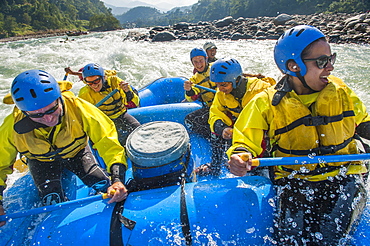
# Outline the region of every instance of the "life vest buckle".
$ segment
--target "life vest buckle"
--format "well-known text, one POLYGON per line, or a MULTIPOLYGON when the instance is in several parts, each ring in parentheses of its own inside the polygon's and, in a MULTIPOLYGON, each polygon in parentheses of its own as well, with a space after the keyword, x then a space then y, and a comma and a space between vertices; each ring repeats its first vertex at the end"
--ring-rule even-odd
POLYGON ((329 121, 327 116, 316 116, 314 117, 310 116, 308 117, 303 119, 303 124, 306 126, 313 126, 326 125, 330 122, 329 121))

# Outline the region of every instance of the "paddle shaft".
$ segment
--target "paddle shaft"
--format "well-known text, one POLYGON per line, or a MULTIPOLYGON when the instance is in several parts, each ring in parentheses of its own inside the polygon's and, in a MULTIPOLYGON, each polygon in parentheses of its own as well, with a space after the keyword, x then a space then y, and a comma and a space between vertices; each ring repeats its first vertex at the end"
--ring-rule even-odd
POLYGON ((64 76, 63 80, 65 80, 63 81, 67 80, 68 74, 67 72, 64 76))
POLYGON ((108 94, 100 101, 94 106, 98 107, 102 105, 102 104, 117 92, 118 92, 118 89, 114 89, 113 91, 108 94))
POLYGON ((211 92, 216 93, 216 90, 206 87, 195 84, 194 86, 200 89, 201 89, 211 92))
POLYGON ((15 213, 2 215, 0 217, 0 221, 6 221, 10 219, 14 219, 29 216, 43 213, 50 212, 61 209, 75 207, 73 206, 83 205, 83 204, 92 202, 108 198, 108 196, 105 192, 104 194, 98 195, 93 196, 80 199, 56 204, 37 208, 23 211, 15 213))
MULTIPOLYGON (((323 163, 340 162, 355 161, 359 161, 370 160, 370 152, 365 154, 359 154, 337 155, 315 156, 288 157, 265 158, 252 159, 252 166, 267 166, 288 165, 301 165, 308 164, 323 163)), ((242 159, 245 160, 244 156, 242 156, 242 159)))

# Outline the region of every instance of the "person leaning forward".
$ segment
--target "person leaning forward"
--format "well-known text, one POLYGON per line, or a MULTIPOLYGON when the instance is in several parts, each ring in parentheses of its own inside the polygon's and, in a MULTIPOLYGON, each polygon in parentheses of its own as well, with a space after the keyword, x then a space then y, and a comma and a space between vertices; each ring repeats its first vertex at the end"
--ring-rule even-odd
MULTIPOLYGON (((271 87, 255 96, 242 111, 234 125, 233 142, 228 151, 230 172, 238 176, 244 176, 252 167, 252 158, 261 154, 263 150, 262 144, 265 132, 270 136, 274 157, 280 157, 318 155, 335 155, 358 154, 358 149, 355 140, 356 134, 370 140, 370 118, 364 105, 354 92, 341 80, 330 73, 334 70, 336 54, 332 52, 330 46, 322 32, 315 27, 304 25, 299 25, 285 32, 276 43, 274 51, 275 62, 284 75, 275 87, 271 87)), ((344 159, 341 163, 323 163, 306 165, 274 166, 274 182, 277 193, 275 232, 277 245, 340 245, 339 241, 349 233, 353 224, 364 209, 367 197, 363 174, 369 171, 363 162, 349 162, 344 159)))
POLYGON ((267 77, 261 75, 243 74, 240 63, 235 58, 222 58, 213 63, 210 73, 210 80, 216 84, 218 89, 216 93, 212 104, 210 108, 209 119, 208 123, 209 123, 211 130, 212 160, 211 164, 204 164, 195 170, 200 174, 219 173, 225 154, 225 146, 229 146, 230 148, 233 130, 233 126, 241 111, 254 96, 265 89, 276 83, 273 78, 267 77))
MULTIPOLYGON (((127 190, 123 183, 127 166, 125 154, 125 150, 118 141, 115 125, 106 115, 93 105, 77 97, 70 91, 61 88, 67 88, 64 83, 71 83, 64 80, 60 87, 55 79, 49 73, 39 70, 29 70, 20 74, 13 80, 11 88, 11 95, 15 105, 13 112, 5 118, 3 123, 0 127, 1 134, 0 143, 1 148, 0 153, 2 157, 0 161, 0 203, 6 186, 6 176, 13 172, 12 166, 18 153, 26 157, 30 173, 38 190, 43 205, 49 205, 58 203, 68 200, 61 186, 61 175, 64 168, 73 172, 88 186, 100 192, 108 192, 110 199, 109 203, 123 201, 127 196, 127 190), (88 145, 89 138, 105 162, 110 173, 111 177, 97 163, 88 145), (109 194, 114 189, 114 195, 109 194)), ((5 213, 1 202, 0 207, 0 215, 5 213)), ((0 225, 5 225, 4 220, 0 225)))

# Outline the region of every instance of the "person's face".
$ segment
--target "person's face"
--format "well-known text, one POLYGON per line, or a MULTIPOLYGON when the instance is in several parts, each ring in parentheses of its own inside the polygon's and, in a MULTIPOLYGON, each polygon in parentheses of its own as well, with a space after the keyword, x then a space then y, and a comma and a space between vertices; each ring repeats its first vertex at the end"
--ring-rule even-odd
POLYGON ((332 62, 330 59, 326 66, 319 68, 317 62, 314 60, 305 60, 308 59, 316 59, 323 56, 330 56, 332 55, 331 51, 330 46, 326 41, 320 40, 313 45, 309 53, 306 57, 301 57, 304 61, 307 68, 306 74, 304 77, 308 86, 314 90, 319 91, 325 88, 328 83, 328 79, 327 78, 334 69, 332 62))
POLYGON ((84 82, 89 85, 91 89, 92 89, 96 92, 99 92, 102 88, 103 84, 102 81, 102 77, 97 75, 95 76, 90 76, 85 78, 84 82))
POLYGON ((40 123, 50 127, 57 125, 59 122, 59 118, 62 113, 62 105, 59 99, 55 100, 55 101, 41 109, 32 111, 25 111, 25 113, 32 121, 40 123))
POLYGON ((203 56, 196 56, 192 58, 192 63, 195 69, 199 72, 201 72, 205 70, 206 66, 206 58, 203 56))
POLYGON ((210 60, 211 59, 212 59, 216 56, 217 50, 216 48, 211 48, 213 49, 207 49, 206 52, 210 60))
POLYGON ((231 92, 233 89, 232 83, 230 82, 223 82, 221 83, 216 83, 217 87, 219 90, 220 91, 226 94, 232 93, 231 92))

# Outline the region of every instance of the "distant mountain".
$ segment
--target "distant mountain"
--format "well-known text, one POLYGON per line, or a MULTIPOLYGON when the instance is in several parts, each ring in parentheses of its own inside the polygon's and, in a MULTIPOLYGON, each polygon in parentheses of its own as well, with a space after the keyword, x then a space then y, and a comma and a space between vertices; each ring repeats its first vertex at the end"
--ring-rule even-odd
POLYGON ((177 9, 182 12, 192 11, 191 10, 191 9, 193 5, 188 5, 190 6, 175 7, 168 11, 167 13, 172 13, 176 11, 177 9))
POLYGON ((110 9, 108 8, 112 9, 112 13, 114 16, 121 15, 125 13, 131 9, 127 7, 118 7, 105 3, 104 3, 107 8, 110 9))
MULTIPOLYGON (((113 0, 103 0, 103 1, 107 7, 112 8, 112 13, 115 15, 121 15, 113 13, 113 7, 116 8, 120 8, 122 7, 130 9, 140 6, 149 7, 155 8, 163 12, 166 12, 175 7, 176 6, 168 3, 162 2, 161 2, 154 4, 150 4, 140 1, 131 1, 113 0)), ((117 11, 120 12, 120 11, 121 10, 117 11)))

